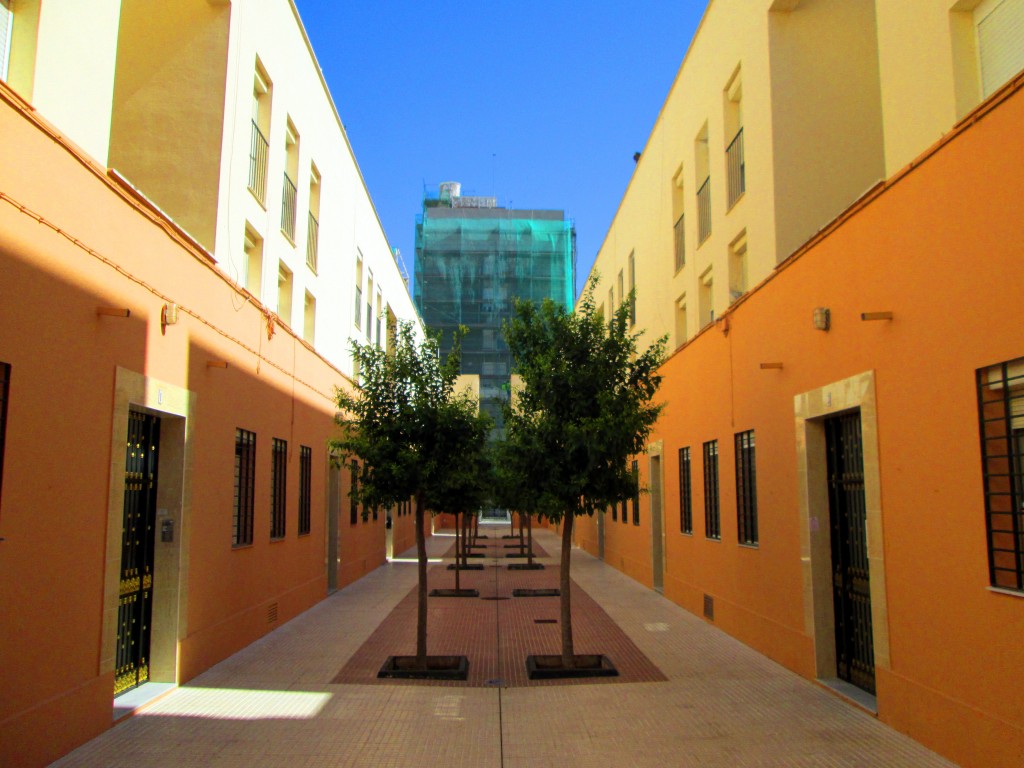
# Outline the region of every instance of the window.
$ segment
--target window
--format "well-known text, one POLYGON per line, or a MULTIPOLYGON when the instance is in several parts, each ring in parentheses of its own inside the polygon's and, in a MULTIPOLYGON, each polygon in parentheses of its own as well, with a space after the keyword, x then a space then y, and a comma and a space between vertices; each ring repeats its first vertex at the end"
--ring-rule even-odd
POLYGON ((317 275, 318 269, 318 242, 320 206, 320 174, 314 163, 311 167, 307 232, 306 264, 312 273, 317 275))
POLYGON ((988 97, 1024 68, 1024 0, 983 0, 974 11, 974 18, 977 29, 977 40, 982 99, 988 97))
POLYGON ((709 266, 707 270, 700 276, 699 285, 699 297, 700 327, 702 328, 714 322, 715 317, 714 302, 714 293, 713 268, 709 266))
POLYGON ((299 136, 291 120, 287 118, 285 136, 285 152, 286 160, 283 178, 281 224, 281 229, 288 239, 294 243, 295 235, 297 196, 296 192, 297 188, 296 181, 298 174, 299 146, 299 136))
POLYGON ((977 370, 977 380, 988 551, 991 586, 1024 592, 1024 357, 977 370))
POLYGON ((692 523, 692 500, 691 477, 691 465, 690 446, 679 448, 678 454, 679 458, 680 529, 683 534, 692 534, 693 530, 692 523))
POLYGON ((366 332, 368 342, 373 343, 373 324, 372 320, 373 314, 373 292, 374 284, 372 271, 368 270, 368 274, 366 298, 366 332))
POLYGON ((306 290, 305 294, 303 336, 303 339, 311 344, 315 344, 316 298, 306 290))
POLYGON ((674 269, 676 273, 685 266, 685 228, 684 205, 685 198, 684 193, 684 172, 681 164, 673 177, 671 190, 672 196, 672 208, 674 224, 674 269))
POLYGON ((358 521, 359 507, 357 499, 358 487, 358 464, 354 461, 350 463, 350 484, 351 488, 350 495, 350 525, 356 525, 358 521))
POLYGON ((273 438, 272 445, 271 488, 271 540, 284 539, 286 532, 286 511, 287 461, 287 441, 277 438, 273 438))
POLYGON ((738 300, 748 290, 747 241, 745 229, 729 246, 729 272, 730 304, 738 300))
POLYGON ((738 539, 741 544, 758 545, 758 529, 756 483, 755 441, 754 430, 750 430, 735 434, 736 486, 738 539))
POLYGON ((617 278, 618 304, 620 306, 625 299, 624 286, 624 278, 623 271, 619 270, 617 278))
POLYGON ((2 488, 5 438, 6 431, 7 413, 7 405, 9 397, 9 386, 11 366, 6 363, 0 363, 0 492, 2 488))
POLYGON ((705 122, 695 142, 695 164, 697 192, 698 230, 698 246, 704 242, 710 235, 712 230, 711 209, 710 166, 707 123, 705 122))
POLYGON ((687 298, 685 292, 677 299, 676 306, 675 324, 676 340, 676 346, 683 344, 688 339, 688 327, 687 298))
POLYGON ((312 454, 311 448, 307 446, 300 446, 300 477, 299 500, 299 513, 298 532, 299 536, 309 534, 311 529, 311 476, 312 454))
POLYGON ((632 520, 633 524, 638 526, 640 522, 639 477, 638 461, 634 460, 631 465, 631 469, 634 481, 636 484, 636 489, 631 501, 632 505, 632 520))
POLYGON ((234 503, 232 541, 233 546, 251 545, 253 540, 255 469, 256 434, 250 431, 236 428, 234 486, 234 503))
POLYGON ((724 123, 726 140, 728 144, 726 150, 726 159, 728 188, 727 193, 728 200, 727 207, 731 208, 745 192, 745 162, 743 138, 742 83, 738 68, 725 90, 725 106, 724 123))
POLYGON ((257 299, 261 298, 262 275, 263 269, 263 240, 251 225, 246 223, 244 239, 244 261, 243 270, 246 289, 257 299))
POLYGON ((357 253, 355 283, 355 299, 354 303, 355 309, 355 327, 361 330, 362 295, 363 273, 363 259, 361 253, 357 253))
POLYGON ((704 474, 705 534, 707 538, 721 540, 719 501, 718 445, 716 440, 703 443, 704 474))
POLYGON ((382 294, 379 287, 376 294, 375 336, 376 342, 378 349, 382 347, 382 336, 381 331, 383 312, 383 307, 382 294))
POLYGON ((617 505, 613 503, 610 508, 611 510, 611 517, 613 522, 617 521, 618 517, 617 512, 617 505))
POLYGON ((631 251, 628 260, 629 283, 630 295, 630 304, 629 308, 630 316, 630 327, 635 326, 636 320, 636 306, 635 283, 635 252, 631 251))
POLYGON ((250 156, 248 187, 262 206, 265 202, 268 155, 268 142, 267 137, 269 133, 271 108, 271 83, 258 58, 255 67, 251 121, 250 156))
POLYGON ((0 0, 0 79, 7 80, 11 35, 13 23, 12 13, 10 7, 10 0, 0 0))
POLYGON ((621 504, 620 512, 621 518, 621 522, 624 524, 628 522, 627 509, 627 501, 622 499, 621 504))
POLYGON ((293 284, 293 276, 291 271, 283 262, 279 262, 278 289, 278 314, 282 321, 290 327, 292 326, 292 306, 293 284))

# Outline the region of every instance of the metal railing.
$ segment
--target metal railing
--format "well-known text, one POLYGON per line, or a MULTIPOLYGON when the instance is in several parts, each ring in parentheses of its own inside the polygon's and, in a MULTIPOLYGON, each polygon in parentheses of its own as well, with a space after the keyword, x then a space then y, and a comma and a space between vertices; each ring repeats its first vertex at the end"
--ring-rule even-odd
POLYGON ((296 187, 293 181, 289 177, 286 172, 283 177, 281 224, 282 231, 293 241, 295 237, 296 211, 296 187))
POLYGON ((698 219, 698 244, 703 243, 710 235, 712 230, 711 221, 711 201, 710 176, 708 176, 698 190, 697 195, 698 219))
POLYGON ((745 166, 744 151, 743 130, 741 127, 726 150, 728 174, 728 206, 730 209, 745 191, 745 166))
POLYGON ((680 270, 685 264, 685 238, 684 215, 680 215, 674 226, 675 264, 675 271, 680 270))
POLYGON ((254 119, 252 125, 250 149, 250 160, 248 188, 262 204, 265 200, 267 166, 268 158, 268 142, 254 119))
POLYGON ((312 212, 309 212, 307 234, 306 264, 313 273, 317 275, 318 245, 318 221, 312 212))

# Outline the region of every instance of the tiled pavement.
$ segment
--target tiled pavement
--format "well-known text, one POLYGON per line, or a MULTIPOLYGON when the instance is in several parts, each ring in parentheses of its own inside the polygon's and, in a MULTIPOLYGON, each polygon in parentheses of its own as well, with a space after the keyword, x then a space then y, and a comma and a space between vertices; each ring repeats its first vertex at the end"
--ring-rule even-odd
MULTIPOLYGON (((557 598, 515 598, 496 602, 461 598, 431 598, 430 652, 460 636, 479 639, 465 648, 482 673, 465 684, 379 683, 367 673, 391 653, 407 653, 412 649, 381 647, 369 653, 374 638, 393 642, 405 631, 398 622, 416 579, 415 564, 389 563, 136 714, 54 765, 101 766, 326 767, 471 766, 473 768, 663 767, 667 766, 928 768, 951 765, 842 699, 802 679, 579 550, 573 551, 574 627, 579 651, 603 650, 624 667, 639 665, 616 683, 525 684, 508 661, 486 660, 488 634, 496 639, 499 616, 505 654, 557 651, 557 625, 535 624, 535 617, 557 617, 557 598), (616 648, 586 648, 595 630, 616 648), (637 659, 622 665, 615 654, 636 653, 637 659), (347 674, 364 675, 362 682, 348 682, 347 674)), ((476 580, 482 596, 502 596, 519 584, 556 586, 557 564, 550 556, 547 571, 513 573, 493 568, 461 573, 466 587, 476 580)), ((452 572, 436 565, 430 573, 431 586, 452 586, 452 572)), ((558 554, 558 541, 547 531, 534 531, 547 552, 558 554)), ((428 542, 433 557, 450 549, 452 538, 436 537, 428 542)))

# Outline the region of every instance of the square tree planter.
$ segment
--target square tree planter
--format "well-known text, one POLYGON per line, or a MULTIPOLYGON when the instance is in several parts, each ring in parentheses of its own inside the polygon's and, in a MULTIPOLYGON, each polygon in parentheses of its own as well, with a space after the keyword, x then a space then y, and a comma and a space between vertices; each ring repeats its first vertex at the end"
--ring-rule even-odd
POLYGON ((556 597, 561 595, 559 588, 517 588, 513 590, 513 597, 556 597))
POLYGON ((484 570, 484 565, 480 564, 467 564, 463 565, 451 564, 447 564, 447 570, 456 570, 456 569, 464 571, 467 570, 484 570))
POLYGON ((546 567, 540 563, 533 563, 532 565, 528 563, 513 563, 508 565, 507 566, 507 570, 513 571, 524 570, 542 570, 546 567))
POLYGON ((416 656, 389 656, 377 674, 377 678, 419 679, 436 680, 467 680, 469 664, 467 656, 426 656, 426 668, 416 667, 416 656))
POLYGON ((429 597, 479 597, 479 590, 475 589, 465 589, 443 588, 434 589, 429 592, 429 597))
POLYGON ((601 654, 578 654, 574 657, 576 666, 570 669, 562 666, 561 655, 531 655, 527 657, 526 664, 528 679, 568 679, 618 676, 618 672, 608 657, 601 654))

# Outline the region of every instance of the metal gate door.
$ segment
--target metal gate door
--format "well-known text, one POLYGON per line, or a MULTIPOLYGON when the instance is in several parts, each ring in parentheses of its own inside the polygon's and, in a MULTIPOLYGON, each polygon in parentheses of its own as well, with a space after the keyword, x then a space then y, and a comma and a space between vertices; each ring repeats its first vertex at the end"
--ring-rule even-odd
POLYGON ((119 694, 148 680, 156 501, 158 454, 160 419, 155 416, 129 411, 129 420, 126 459, 118 629, 114 694, 119 694))
POLYGON ((854 412, 830 418, 825 421, 828 471, 837 672, 839 678, 873 694, 875 690, 875 680, 870 590, 860 412, 854 412))

